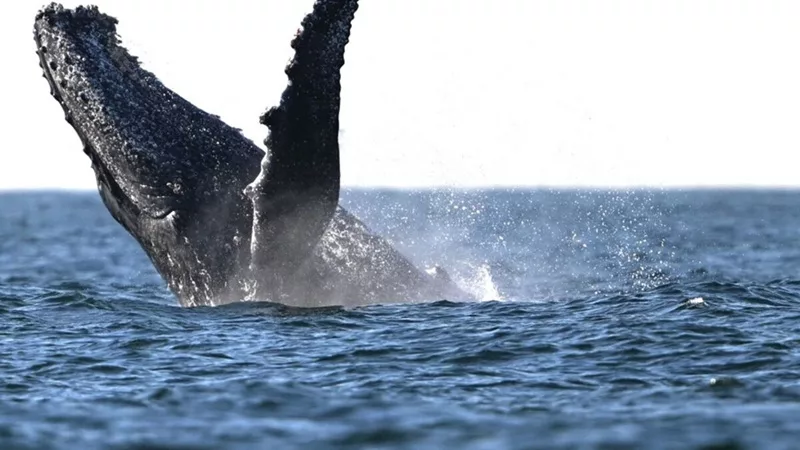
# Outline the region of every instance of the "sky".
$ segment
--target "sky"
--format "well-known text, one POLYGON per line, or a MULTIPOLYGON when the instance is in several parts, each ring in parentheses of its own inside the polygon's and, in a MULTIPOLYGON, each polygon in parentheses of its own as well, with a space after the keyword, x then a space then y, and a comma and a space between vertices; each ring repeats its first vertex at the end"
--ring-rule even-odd
MULTIPOLYGON (((796 156, 800 139, 800 2, 763 0, 549 0, 361 0, 342 68, 341 146, 342 185, 394 187, 567 186, 579 187, 800 186, 796 156)), ((289 42, 314 0, 145 1, 93 0, 102 11, 119 18, 118 31, 125 46, 168 86, 201 108, 218 115, 261 146, 268 130, 257 122, 261 112, 277 102, 286 83, 283 67, 292 55, 289 42)), ((8 1, 0 18, 2 121, 4 149, 0 151, 0 189, 95 189, 94 177, 79 141, 41 76, 32 35, 33 18, 44 0, 8 1)))

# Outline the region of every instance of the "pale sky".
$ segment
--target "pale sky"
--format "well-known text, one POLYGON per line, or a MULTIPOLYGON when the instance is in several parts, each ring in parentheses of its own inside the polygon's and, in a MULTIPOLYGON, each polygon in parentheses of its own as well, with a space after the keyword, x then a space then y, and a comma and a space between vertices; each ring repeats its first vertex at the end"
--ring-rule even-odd
MULTIPOLYGON (((610 0, 362 0, 355 20, 343 72, 341 124, 342 181, 345 186, 389 186, 393 187, 525 185, 532 186, 799 186, 797 155, 800 143, 800 1, 610 0)), ((257 117, 278 100, 286 82, 283 68, 291 55, 289 42, 314 0, 153 1, 95 0, 101 10, 118 18, 122 43, 168 86, 198 106, 239 128, 260 145, 267 132, 257 117)), ((0 17, 4 146, 0 154, 0 189, 19 188, 95 189, 94 178, 77 136, 66 122, 39 69, 32 34, 33 17, 45 0, 7 1, 0 17)))

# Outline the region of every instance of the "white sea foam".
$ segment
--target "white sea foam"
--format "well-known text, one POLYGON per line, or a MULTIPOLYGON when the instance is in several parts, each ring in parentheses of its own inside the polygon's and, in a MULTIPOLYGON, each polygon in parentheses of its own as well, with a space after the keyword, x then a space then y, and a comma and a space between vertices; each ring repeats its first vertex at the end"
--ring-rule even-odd
POLYGON ((461 277, 455 281, 459 286, 473 296, 479 301, 500 301, 505 300, 501 294, 496 284, 493 279, 489 265, 484 263, 473 268, 474 272, 464 277, 461 277))

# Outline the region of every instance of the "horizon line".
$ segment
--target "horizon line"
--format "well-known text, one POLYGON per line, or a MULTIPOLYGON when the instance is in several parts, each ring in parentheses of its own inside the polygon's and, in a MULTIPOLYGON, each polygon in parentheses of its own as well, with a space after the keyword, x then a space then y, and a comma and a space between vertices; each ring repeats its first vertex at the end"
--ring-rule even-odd
MULTIPOLYGON (((486 185, 421 185, 404 186, 382 185, 341 185, 341 191, 396 191, 400 192, 415 191, 796 191, 800 192, 800 185, 734 184, 702 185, 601 185, 562 185, 552 184, 530 185, 516 185, 488 184, 486 185)), ((9 187, 0 189, 0 194, 13 193, 86 193, 98 192, 97 188, 81 187, 9 187)))

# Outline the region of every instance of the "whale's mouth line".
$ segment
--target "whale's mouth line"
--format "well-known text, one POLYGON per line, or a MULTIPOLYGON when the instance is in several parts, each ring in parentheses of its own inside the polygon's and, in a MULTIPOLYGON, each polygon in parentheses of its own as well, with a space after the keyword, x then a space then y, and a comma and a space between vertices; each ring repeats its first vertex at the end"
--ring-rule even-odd
MULTIPOLYGON (((59 87, 54 74, 45 56, 49 51, 42 43, 42 33, 36 28, 34 37, 37 48, 36 52, 39 59, 39 65, 50 87, 51 95, 61 106, 64 112, 66 121, 78 135, 83 146, 83 152, 89 157, 95 172, 97 181, 101 189, 107 189, 112 197, 124 203, 136 216, 140 212, 134 203, 109 173, 111 173, 86 134, 76 123, 59 87)), ((160 212, 154 219, 163 219, 176 210, 168 209, 160 212)))

